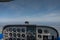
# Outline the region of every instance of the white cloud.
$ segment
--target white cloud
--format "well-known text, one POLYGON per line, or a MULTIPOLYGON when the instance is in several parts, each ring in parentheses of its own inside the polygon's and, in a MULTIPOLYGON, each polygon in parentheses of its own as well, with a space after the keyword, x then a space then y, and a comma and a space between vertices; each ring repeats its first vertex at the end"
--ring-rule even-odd
POLYGON ((40 16, 36 15, 36 17, 28 17, 29 21, 36 21, 40 22, 38 21, 43 22, 60 22, 60 14, 53 13, 49 13, 49 14, 38 17, 40 16))
POLYGON ((39 17, 37 14, 35 18, 35 15, 34 17, 32 16, 28 16, 16 18, 0 18, 0 22, 19 22, 23 21, 21 22, 25 21, 29 21, 40 22, 60 22, 60 14, 52 13, 45 15, 39 17))

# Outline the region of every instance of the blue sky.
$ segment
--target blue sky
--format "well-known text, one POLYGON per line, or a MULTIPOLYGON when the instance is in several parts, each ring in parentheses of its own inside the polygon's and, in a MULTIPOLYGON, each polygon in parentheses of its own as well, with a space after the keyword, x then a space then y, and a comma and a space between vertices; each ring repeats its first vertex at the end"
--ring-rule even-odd
POLYGON ((2 3, 1 1, 0 6, 0 22, 15 22, 28 21, 41 22, 60 22, 60 0, 14 0, 14 1, 2 3))

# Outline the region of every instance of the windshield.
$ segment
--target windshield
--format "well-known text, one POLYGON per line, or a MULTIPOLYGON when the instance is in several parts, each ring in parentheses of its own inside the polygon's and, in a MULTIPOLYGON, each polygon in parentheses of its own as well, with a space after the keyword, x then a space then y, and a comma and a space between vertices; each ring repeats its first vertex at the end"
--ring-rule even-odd
POLYGON ((32 24, 45 25, 47 25, 52 26, 58 29, 59 31, 60 23, 60 0, 12 0, 14 1, 6 2, 0 2, 0 29, 2 32, 2 29, 5 25, 10 24, 24 24, 25 21, 28 21, 32 24), (55 26, 56 26, 57 27, 55 27, 55 26))

